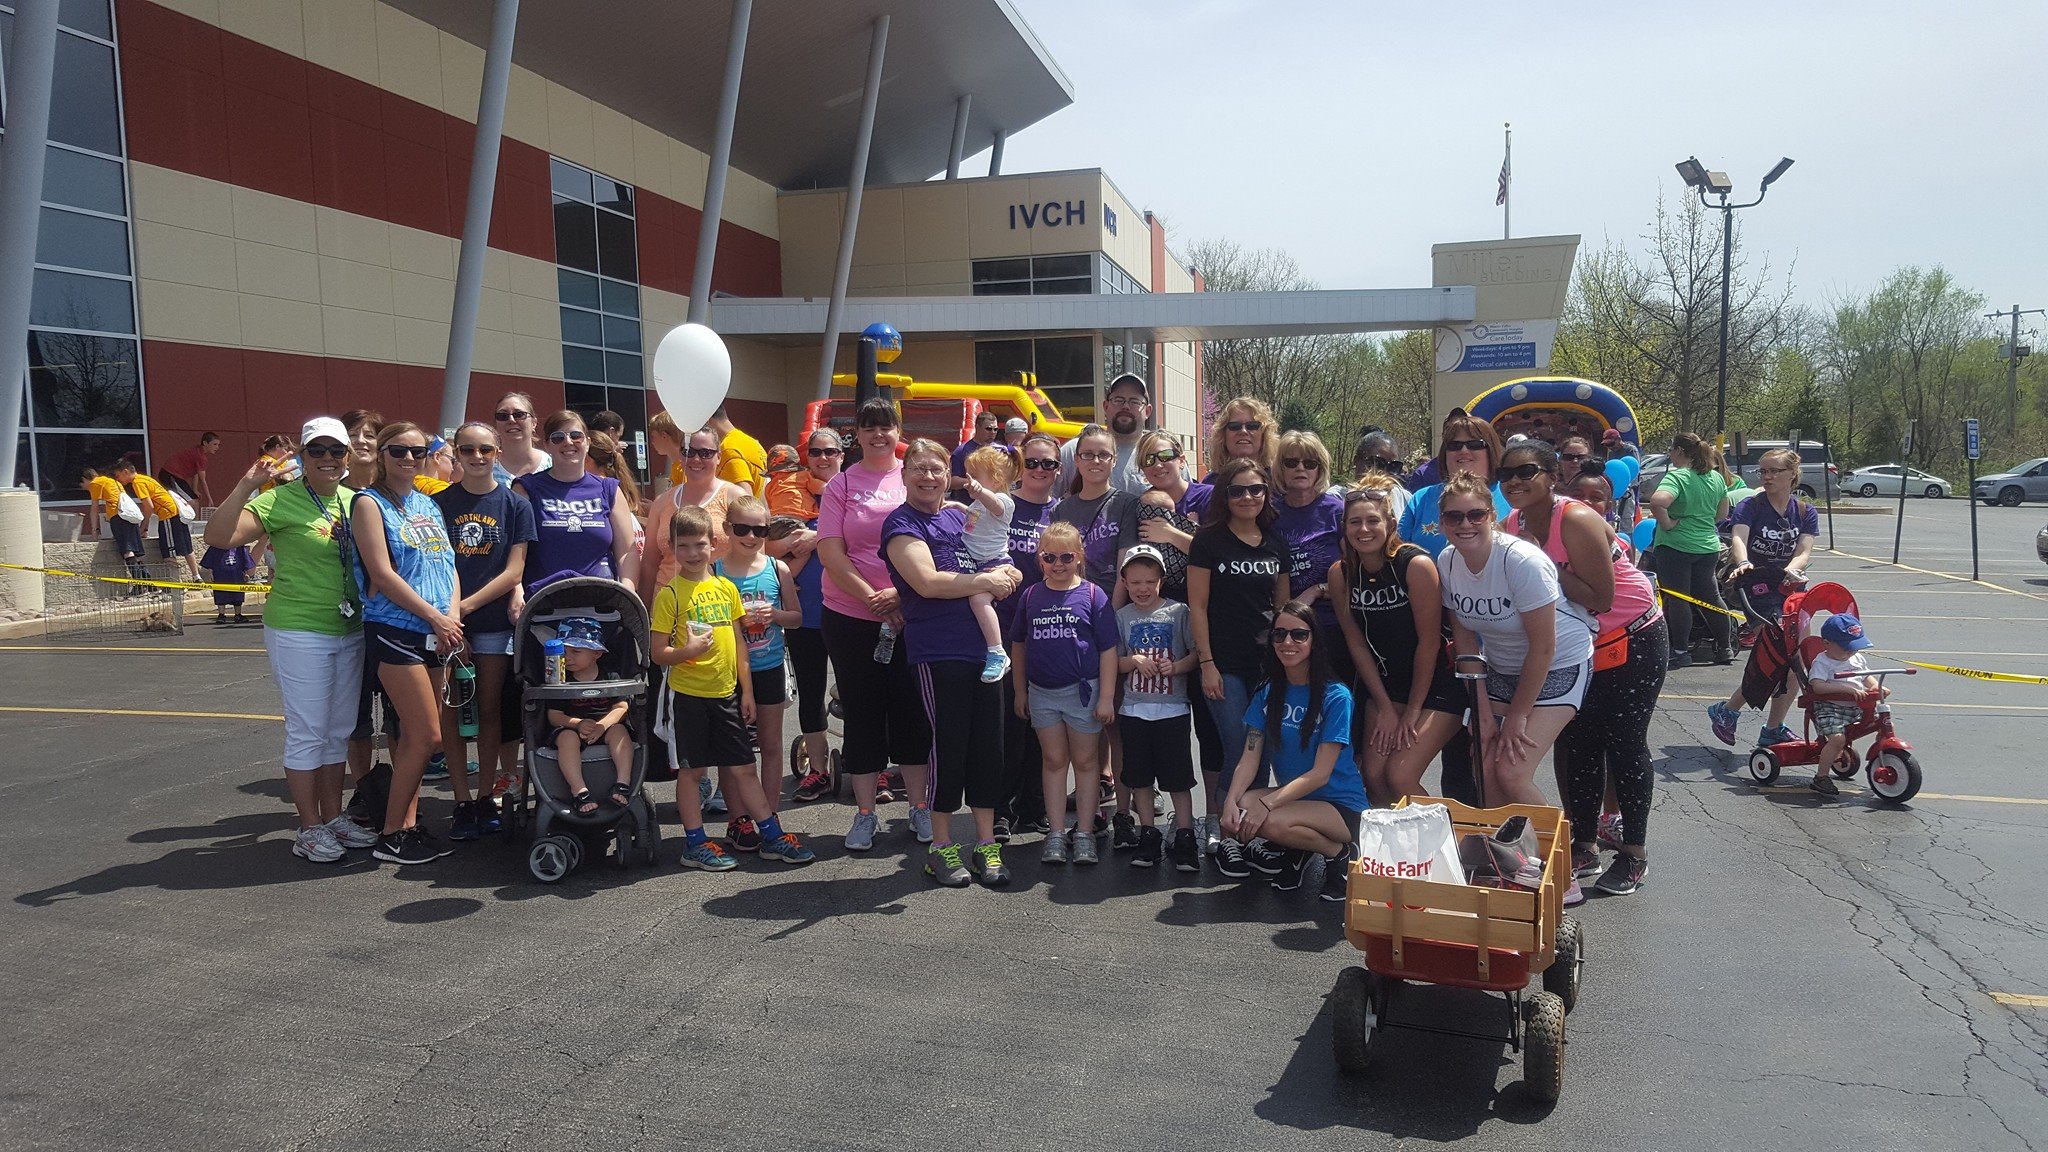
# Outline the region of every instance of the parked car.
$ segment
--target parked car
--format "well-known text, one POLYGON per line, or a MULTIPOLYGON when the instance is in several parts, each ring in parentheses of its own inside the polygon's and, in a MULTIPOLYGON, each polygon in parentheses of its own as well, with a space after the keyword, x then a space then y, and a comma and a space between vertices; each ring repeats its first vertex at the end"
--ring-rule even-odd
MULTIPOLYGON (((1843 494, 1869 497, 1899 494, 1901 479, 1901 465, 1893 463, 1865 467, 1840 476, 1839 489, 1843 494)), ((1950 493, 1953 485, 1947 480, 1906 466, 1905 488, 1906 494, 1930 498, 1946 498, 1950 493)))
MULTIPOLYGON (((1802 463, 1800 477, 1795 486, 1796 494, 1809 501, 1819 499, 1822 493, 1829 490, 1829 480, 1839 473, 1827 445, 1817 441, 1802 440, 1798 448, 1802 463)), ((1733 468, 1741 478, 1753 488, 1761 488, 1758 466, 1763 454, 1768 451, 1792 447, 1787 440, 1746 440, 1733 468)))
POLYGON ((2037 553, 2044 563, 2048 563, 2048 525, 2044 525, 2038 534, 2036 539, 2037 553))
POLYGON ((1972 493, 1973 497, 1988 504, 2017 506, 2027 499, 2048 500, 2048 457, 2039 457, 2021 464, 2005 472, 1977 478, 1972 493))

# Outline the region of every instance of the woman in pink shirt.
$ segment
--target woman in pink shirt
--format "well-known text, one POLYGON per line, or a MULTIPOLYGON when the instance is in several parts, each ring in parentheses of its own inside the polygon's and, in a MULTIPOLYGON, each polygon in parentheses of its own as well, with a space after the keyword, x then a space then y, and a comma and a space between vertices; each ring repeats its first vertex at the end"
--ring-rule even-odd
POLYGON ((844 711, 843 772, 852 779, 857 810, 845 844, 850 851, 865 851, 874 845, 877 777, 887 763, 917 767, 903 771, 913 831, 921 844, 932 841, 931 818, 927 803, 930 736, 918 685, 899 637, 903 621, 898 597, 881 551, 883 524, 907 499, 901 465, 895 452, 901 435, 897 413, 891 402, 874 398, 861 405, 855 417, 855 435, 862 451, 861 460, 831 479, 820 496, 817 554, 824 564, 821 629, 844 711))

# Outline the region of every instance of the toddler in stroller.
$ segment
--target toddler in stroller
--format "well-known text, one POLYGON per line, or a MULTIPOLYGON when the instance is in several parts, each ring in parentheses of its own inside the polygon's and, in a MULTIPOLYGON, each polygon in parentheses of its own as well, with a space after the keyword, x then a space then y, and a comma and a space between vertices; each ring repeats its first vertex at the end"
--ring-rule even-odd
MULTIPOLYGON (((549 736, 557 752, 557 761, 578 815, 595 815, 599 804, 586 786, 581 765, 583 749, 601 742, 609 753, 615 771, 609 802, 622 807, 631 801, 634 746, 630 733, 622 724, 630 710, 630 701, 623 697, 596 696, 566 700, 545 710, 546 720, 554 726, 549 736)), ((556 636, 564 646, 565 684, 594 682, 599 678, 598 659, 606 650, 598 621, 585 617, 571 617, 563 621, 556 636)))

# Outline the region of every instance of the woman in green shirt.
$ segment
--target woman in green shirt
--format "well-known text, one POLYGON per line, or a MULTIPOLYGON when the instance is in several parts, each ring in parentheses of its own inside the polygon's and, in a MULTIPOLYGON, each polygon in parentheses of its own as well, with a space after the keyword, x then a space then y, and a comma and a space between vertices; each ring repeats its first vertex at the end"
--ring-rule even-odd
MULTIPOLYGON (((1658 525, 1655 550, 1655 571, 1663 588, 1722 609, 1715 572, 1721 546, 1716 526, 1729 515, 1726 481, 1714 466, 1714 450, 1691 433, 1678 433, 1670 452, 1670 467, 1648 503, 1658 525)), ((1683 668, 1693 663, 1687 647, 1692 628, 1693 605, 1669 595, 1663 603, 1671 622, 1672 652, 1669 668, 1683 668)), ((1713 663, 1724 665, 1733 663, 1733 649, 1728 616, 1710 611, 1708 623, 1713 639, 1713 663)))

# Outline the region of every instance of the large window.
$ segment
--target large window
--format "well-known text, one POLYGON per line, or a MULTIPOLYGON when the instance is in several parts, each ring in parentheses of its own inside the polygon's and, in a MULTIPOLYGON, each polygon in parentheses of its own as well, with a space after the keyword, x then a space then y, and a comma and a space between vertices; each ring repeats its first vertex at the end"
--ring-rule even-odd
POLYGON ((982 383, 1014 383, 1018 372, 1034 373, 1039 386, 1067 418, 1092 418, 1095 405, 1095 339, 1089 336, 1062 336, 1031 339, 980 341, 976 343, 976 379, 982 383))
POLYGON ((1088 294, 1095 289, 1094 256, 1089 253, 976 260, 972 262, 972 294, 977 295, 1045 295, 1088 294))
POLYGON ((552 179, 566 403, 586 418, 606 408, 619 413, 625 420, 628 445, 646 425, 646 379, 638 279, 634 188, 563 160, 553 159, 552 179))
MULTIPOLYGON (((45 502, 84 501, 81 471, 127 455, 146 467, 147 453, 124 148, 113 19, 107 0, 62 0, 46 164, 35 258, 28 346, 28 384, 15 483, 36 488, 45 502)), ((4 57, 12 48, 13 4, 0 2, 0 86, 4 86, 4 57)), ((5 125, 4 91, 0 91, 0 131, 5 125)))

